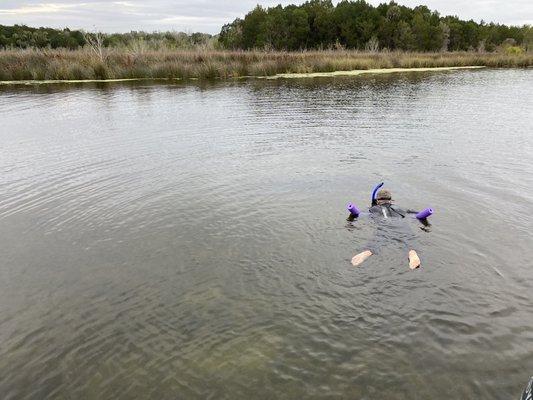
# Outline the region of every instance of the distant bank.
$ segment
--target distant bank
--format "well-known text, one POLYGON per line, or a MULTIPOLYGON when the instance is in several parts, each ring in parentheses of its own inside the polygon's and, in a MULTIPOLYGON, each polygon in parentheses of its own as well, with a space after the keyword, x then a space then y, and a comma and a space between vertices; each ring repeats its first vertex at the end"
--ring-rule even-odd
POLYGON ((86 48, 77 50, 43 50, 33 49, 0 51, 0 81, 87 81, 138 79, 224 79, 247 77, 270 77, 282 74, 319 74, 343 71, 358 71, 431 68, 468 67, 533 67, 533 53, 510 54, 506 53, 454 52, 421 53, 413 52, 366 52, 347 50, 301 51, 303 52, 225 51, 208 50, 178 51, 169 50, 134 52, 116 49, 104 49, 100 54, 86 48))

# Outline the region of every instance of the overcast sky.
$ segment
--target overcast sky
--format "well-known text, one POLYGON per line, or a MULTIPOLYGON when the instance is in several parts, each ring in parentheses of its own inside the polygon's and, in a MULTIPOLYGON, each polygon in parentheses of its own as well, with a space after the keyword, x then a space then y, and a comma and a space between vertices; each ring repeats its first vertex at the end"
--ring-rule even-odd
MULTIPOLYGON (((134 30, 156 31, 177 30, 175 31, 218 33, 222 25, 232 21, 238 17, 242 17, 258 3, 266 7, 279 4, 300 4, 304 1, 232 0, 135 0, 113 1, 90 0, 0 0, 0 24, 8 25, 17 24, 26 24, 32 26, 67 27, 75 29, 98 30, 109 32, 123 32, 134 30)), ((439 11, 443 15, 457 15, 464 19, 482 20, 516 25, 533 24, 533 0, 397 0, 397 3, 413 7, 420 4, 425 4, 431 9, 439 11)), ((384 1, 368 1, 375 5, 384 1)))

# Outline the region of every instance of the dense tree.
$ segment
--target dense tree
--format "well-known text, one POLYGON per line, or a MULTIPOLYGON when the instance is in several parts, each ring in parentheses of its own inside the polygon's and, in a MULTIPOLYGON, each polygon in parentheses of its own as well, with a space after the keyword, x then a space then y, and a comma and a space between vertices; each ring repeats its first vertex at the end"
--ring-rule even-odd
POLYGON ((442 17, 424 5, 413 8, 399 5, 393 1, 381 4, 375 7, 363 0, 342 0, 335 7, 330 0, 310 0, 300 6, 291 5, 284 7, 280 5, 266 9, 258 6, 242 19, 238 19, 222 28, 219 41, 226 48, 238 49, 269 48, 281 50, 314 49, 332 47, 339 44, 347 48, 363 49, 375 46, 377 40, 378 48, 425 51, 493 50, 509 38, 525 48, 531 48, 531 26, 520 27, 481 22, 465 21, 453 16, 442 17))
POLYGON ((527 52, 528 51, 533 51, 533 27, 531 27, 525 31, 524 34, 524 40, 523 44, 527 52))
POLYGON ((73 49, 85 45, 85 40, 81 31, 70 31, 69 29, 59 30, 48 28, 33 28, 22 25, 8 26, 4 26, 0 25, 0 47, 31 48, 29 47, 43 48, 47 47, 54 48, 69 48, 73 49))
MULTIPOLYGON (((0 25, 0 48, 64 48, 75 49, 87 45, 86 35, 91 35, 78 30, 72 30, 66 29, 60 30, 48 28, 34 28, 22 25, 6 26, 0 25)), ((109 47, 122 47, 143 46, 147 48, 189 48, 209 43, 213 39, 212 35, 201 33, 188 34, 181 32, 170 32, 156 33, 137 32, 133 32, 122 34, 104 34, 104 46, 109 47)), ((241 47, 243 43, 239 43, 237 47, 241 47)), ((232 29, 232 34, 236 31, 232 29)))
POLYGON ((245 19, 242 24, 243 42, 243 47, 245 48, 264 47, 267 43, 265 41, 268 33, 265 32, 267 12, 260 6, 257 6, 254 10, 247 14, 245 19))
MULTIPOLYGON (((158 32, 150 33, 133 31, 125 34, 103 34, 104 47, 122 47, 137 51, 162 48, 185 49, 200 46, 221 46, 228 49, 259 49, 293 50, 331 48, 339 46, 347 48, 376 50, 381 49, 417 51, 455 51, 468 50, 493 51, 499 47, 509 46, 510 41, 528 51, 533 51, 533 32, 531 26, 527 25, 521 27, 461 20, 455 16, 442 16, 425 6, 410 8, 393 2, 382 3, 375 7, 363 0, 342 0, 335 5, 331 0, 309 0, 298 6, 294 5, 265 8, 258 6, 248 13, 243 19, 239 18, 223 26, 218 37, 200 33, 187 34, 182 32, 158 32)), ((85 46, 92 35, 77 30, 42 28, 33 28, 22 25, 0 26, 0 48, 66 48, 73 49, 85 46)))
POLYGON ((237 19, 229 24, 224 25, 221 30, 219 37, 219 41, 223 47, 229 49, 233 49, 244 48, 243 36, 243 32, 242 28, 243 24, 243 19, 237 19))
POLYGON ((337 33, 333 23, 333 14, 334 8, 331 0, 312 0, 302 5, 307 14, 309 30, 307 37, 308 46, 311 45, 315 47, 324 47, 335 40, 337 33))

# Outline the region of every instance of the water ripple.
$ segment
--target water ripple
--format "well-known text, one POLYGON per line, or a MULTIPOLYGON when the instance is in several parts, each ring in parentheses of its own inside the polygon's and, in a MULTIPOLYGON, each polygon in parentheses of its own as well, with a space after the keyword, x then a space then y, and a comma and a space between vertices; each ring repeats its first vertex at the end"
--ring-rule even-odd
POLYGON ((0 392, 5 399, 256 398, 517 398, 532 367, 530 316, 533 311, 530 233, 533 198, 529 170, 532 160, 531 70, 488 70, 471 72, 289 81, 219 83, 207 87, 176 85, 126 85, 0 89, 0 106, 3 111, 0 166, 0 236, 4 253, 0 272, 0 392), (401 207, 437 209, 430 228, 424 231, 414 218, 377 229, 376 222, 366 217, 347 224, 344 205, 350 200, 365 208, 371 187, 384 179, 401 207), (388 244, 360 268, 350 266, 351 256, 378 238, 388 244), (414 273, 407 266, 405 240, 418 249, 423 267, 414 273))

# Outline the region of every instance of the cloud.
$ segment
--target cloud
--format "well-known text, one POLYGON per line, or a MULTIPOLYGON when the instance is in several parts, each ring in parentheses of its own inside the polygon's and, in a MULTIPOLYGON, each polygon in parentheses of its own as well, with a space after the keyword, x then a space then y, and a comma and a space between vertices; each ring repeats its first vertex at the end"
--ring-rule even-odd
POLYGON ((24 5, 20 7, 16 8, 6 9, 0 9, 0 17, 5 16, 16 15, 37 14, 58 13, 66 10, 85 5, 83 4, 78 4, 72 5, 66 4, 45 3, 41 4, 29 5, 24 5))
MULTIPOLYGON (((529 0, 472 0, 468 1, 460 0, 399 0, 398 3, 406 6, 413 7, 423 4, 433 10, 437 10, 442 15, 456 15, 463 19, 472 19, 478 22, 482 20, 486 22, 492 22, 516 25, 533 24, 533 1, 529 0)), ((379 2, 370 1, 375 5, 379 2)))
MULTIPOLYGON (((3 0, 0 4, 0 24, 10 24, 21 23, 33 26, 42 26, 80 28, 90 30, 96 29, 109 32, 123 32, 133 30, 168 30, 199 31, 213 33, 218 33, 222 25, 232 21, 238 17, 242 17, 258 3, 266 7, 281 4, 301 3, 302 1, 221 0, 120 0, 114 1, 92 0, 3 0)), ((412 7, 424 3, 431 9, 437 10, 443 15, 457 15, 461 18, 515 24, 533 23, 533 0, 511 0, 507 1, 485 0, 471 0, 467 2, 460 0, 397 0, 398 3, 412 7)), ((375 5, 386 0, 369 0, 375 5)))

